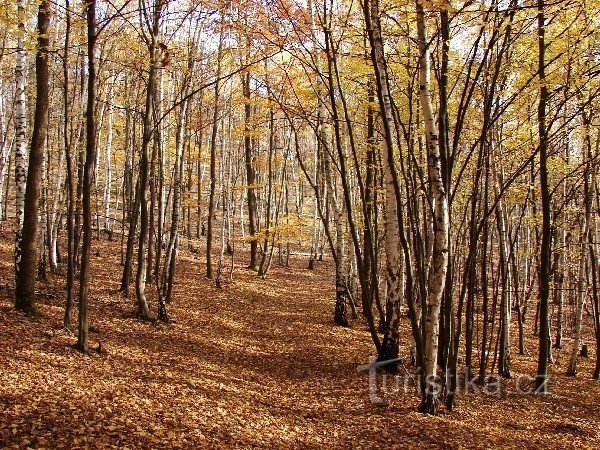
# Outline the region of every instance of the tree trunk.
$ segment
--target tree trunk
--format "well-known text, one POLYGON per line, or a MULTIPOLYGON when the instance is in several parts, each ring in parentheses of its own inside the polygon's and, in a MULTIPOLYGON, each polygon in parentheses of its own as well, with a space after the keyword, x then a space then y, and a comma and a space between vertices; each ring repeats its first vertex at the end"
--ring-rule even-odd
POLYGON ((536 384, 536 393, 547 394, 547 372, 550 342, 548 342, 549 330, 548 307, 549 299, 551 252, 551 197, 548 178, 548 131, 546 127, 546 105, 548 94, 545 77, 545 0, 537 0, 538 13, 537 17, 538 55, 538 75, 540 82, 540 97, 538 107, 538 121, 540 168, 540 186, 542 209, 542 237, 540 249, 539 286, 539 348, 536 384))
POLYGON ((39 7, 37 29, 38 35, 35 65, 36 69, 36 100, 33 130, 29 158, 29 163, 25 195, 23 221, 23 229, 21 245, 22 254, 16 276, 15 303, 16 308, 30 314, 36 314, 35 301, 35 290, 37 267, 39 251, 39 202, 41 191, 41 185, 49 103, 49 63, 48 50, 49 42, 48 31, 50 22, 51 8, 49 0, 42 0, 39 7))
MULTIPOLYGON (((258 243, 255 236, 257 231, 256 220, 256 214, 257 214, 255 186, 256 182, 256 171, 253 165, 252 130, 251 120, 252 120, 251 110, 250 71, 244 73, 242 83, 244 99, 244 153, 246 172, 248 219, 250 239, 250 258, 249 269, 258 271, 258 243)), ((247 59, 249 59, 250 47, 250 37, 247 35, 247 59)))
POLYGON ((592 175, 592 148, 590 132, 590 119, 584 108, 581 108, 582 124, 584 129, 585 161, 585 167, 583 175, 583 192, 584 214, 579 241, 579 269, 577 281, 577 306, 575 320, 575 333, 574 342, 569 365, 567 375, 572 376, 576 375, 577 369, 577 359, 580 346, 582 331, 583 311, 586 300, 587 288, 587 274, 588 248, 590 237, 590 230, 592 218, 592 194, 590 186, 590 178, 592 175))
MULTIPOLYGON (((499 240, 500 260, 500 273, 501 317, 500 340, 498 369, 500 374, 506 378, 511 378, 510 365, 510 321, 511 317, 510 310, 511 306, 510 283, 511 282, 507 238, 506 221, 504 207, 499 191, 502 183, 502 175, 499 173, 495 173, 496 195, 500 199, 497 204, 495 211, 497 228, 499 240)), ((495 163, 493 171, 497 172, 495 163)))
POLYGON ((103 219, 105 231, 110 232, 112 228, 111 222, 110 211, 112 179, 112 169, 111 165, 112 153, 113 129, 113 118, 114 114, 112 106, 109 106, 108 123, 108 132, 105 153, 105 183, 103 195, 104 211, 104 215, 103 219))
POLYGON ((16 85, 15 92, 15 157, 14 161, 15 171, 15 200, 16 222, 15 249, 15 278, 19 277, 20 264, 22 256, 22 241, 24 214, 24 207, 27 173, 26 148, 27 114, 26 96, 25 92, 27 55, 24 47, 25 29, 24 17, 25 11, 25 4, 23 0, 17 0, 18 20, 18 31, 16 55, 15 76, 16 85))
POLYGON ((425 386, 420 411, 431 414, 436 414, 436 388, 435 383, 437 364, 438 341, 441 297, 445 286, 448 257, 449 218, 447 196, 443 182, 441 160, 438 135, 431 99, 430 82, 429 53, 424 11, 422 5, 417 1, 417 24, 420 55, 419 64, 419 80, 420 100, 425 126, 429 188, 430 201, 433 207, 433 236, 432 261, 429 268, 427 292, 426 332, 425 353, 425 386))
POLYGON ((213 119, 210 146, 210 173, 209 194, 208 215, 207 219, 206 258, 206 276, 209 280, 213 278, 212 253, 212 247, 215 209, 216 179, 216 155, 217 135, 219 123, 218 121, 220 85, 219 80, 221 73, 221 60, 224 37, 224 26, 221 24, 217 54, 217 63, 216 80, 214 88, 214 100, 213 119))
POLYGON ((592 274, 592 294, 594 310, 594 320, 596 344, 596 362, 593 377, 596 380, 600 380, 600 298, 598 286, 599 270, 598 262, 596 258, 595 245, 592 241, 589 245, 592 274))
POLYGON ((87 3, 86 10, 87 22, 88 76, 86 122, 86 150, 83 177, 82 196, 83 216, 82 243, 80 276, 79 299, 78 336, 77 349, 83 353, 88 353, 89 342, 88 305, 88 299, 92 232, 92 187, 96 162, 96 125, 95 121, 96 69, 94 55, 97 36, 96 31, 96 0, 91 0, 87 3))
POLYGON ((143 132, 140 163, 139 188, 140 198, 140 233, 138 249, 138 262, 136 276, 137 315, 143 320, 151 320, 151 317, 145 293, 148 261, 149 224, 148 190, 149 186, 149 161, 148 148, 152 140, 152 136, 154 131, 152 125, 154 93, 156 82, 158 34, 160 18, 164 4, 162 0, 156 0, 152 8, 152 21, 148 46, 150 63, 143 119, 143 132))

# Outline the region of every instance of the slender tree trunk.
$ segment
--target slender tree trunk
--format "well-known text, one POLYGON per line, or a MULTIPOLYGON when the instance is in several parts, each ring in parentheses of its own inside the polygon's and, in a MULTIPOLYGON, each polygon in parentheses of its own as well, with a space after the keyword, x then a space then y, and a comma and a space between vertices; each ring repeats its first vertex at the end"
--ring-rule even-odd
POLYGON ((600 273, 599 272, 598 260, 596 259, 595 244, 591 241, 589 245, 591 263, 592 277, 592 295, 594 310, 594 322, 596 342, 596 362, 593 374, 593 378, 600 381, 600 298, 598 286, 600 273))
MULTIPOLYGON (((385 174, 386 200, 386 209, 391 212, 396 210, 396 219, 392 221, 391 227, 385 227, 392 230, 392 234, 386 242, 386 246, 390 246, 390 252, 391 261, 395 260, 394 252, 398 251, 394 242, 398 239, 402 247, 405 272, 405 294, 407 301, 411 323, 412 334, 415 344, 416 361, 421 372, 423 368, 423 344, 418 321, 418 316, 413 299, 413 275, 410 269, 412 257, 403 222, 402 198, 398 176, 395 166, 394 137, 393 127, 395 123, 389 84, 387 62, 385 58, 383 38, 381 29, 379 4, 378 0, 369 0, 364 3, 363 8, 371 50, 370 55, 374 70, 377 89, 377 94, 383 128, 383 153, 382 157, 385 174), (393 190, 395 201, 390 197, 393 190)), ((393 268, 394 272, 385 275, 393 281, 389 286, 395 286, 398 290, 388 291, 385 298, 395 303, 391 309, 390 320, 394 327, 387 328, 388 342, 393 343, 393 349, 396 345, 395 315, 399 314, 399 308, 404 289, 402 279, 402 260, 398 258, 398 266, 393 268)), ((382 353, 384 346, 378 347, 376 342, 377 349, 382 353)), ((392 220, 390 216, 387 220, 392 220)))
POLYGON ((164 172, 165 160, 165 142, 168 138, 168 130, 167 125, 163 126, 161 119, 163 115, 163 99, 164 77, 161 75, 156 94, 156 100, 157 106, 153 109, 158 123, 157 130, 155 134, 156 162, 158 166, 157 177, 155 174, 155 199, 158 213, 156 223, 156 231, 154 234, 156 238, 154 268, 154 274, 157 280, 159 279, 163 247, 163 237, 166 207, 165 202, 165 191, 164 186, 165 176, 164 172))
POLYGON ((583 107, 582 110, 582 124, 584 129, 585 161, 583 194, 584 214, 579 241, 579 269, 577 281, 577 304, 575 320, 575 333, 573 346, 569 366, 566 374, 573 377, 577 372, 577 359, 581 342, 583 314, 587 291, 587 274, 588 248, 590 229, 592 218, 591 214, 592 210, 592 195, 590 187, 590 178, 592 174, 592 149, 590 133, 590 120, 583 107))
POLYGON ((151 317, 145 293, 148 262, 149 229, 150 225, 149 220, 148 190, 149 186, 149 161, 148 148, 152 140, 153 130, 152 124, 154 93, 156 83, 157 55, 159 24, 164 4, 164 0, 156 0, 152 7, 152 21, 148 46, 150 61, 144 112, 143 117, 143 132, 140 162, 139 188, 140 198, 140 233, 138 251, 136 281, 137 315, 143 320, 151 320, 151 317))
POLYGON ((172 288, 174 280, 177 248, 179 233, 179 221, 181 205, 181 198, 183 167, 183 154, 186 116, 188 107, 188 101, 184 100, 180 106, 176 134, 176 155, 174 167, 172 212, 171 221, 171 227, 167 249, 164 261, 164 266, 161 285, 159 295, 158 319, 165 322, 169 321, 165 305, 171 301, 172 288))
MULTIPOLYGON (((255 187, 256 181, 256 170, 253 165, 252 132, 252 117, 250 81, 250 73, 248 70, 243 76, 242 85, 243 83, 244 107, 244 153, 246 172, 248 219, 250 239, 250 259, 249 268, 252 270, 258 270, 258 243, 255 236, 257 232, 256 217, 257 212, 255 187)), ((247 39, 247 58, 249 61, 250 45, 250 38, 248 34, 247 39)))
POLYGON ((96 127, 95 118, 96 84, 95 44, 97 39, 96 26, 96 0, 91 0, 87 3, 86 10, 87 21, 88 79, 86 115, 86 149, 83 176, 83 196, 82 200, 83 214, 82 244, 79 295, 78 340, 76 348, 83 353, 87 353, 89 345, 88 302, 91 245, 92 237, 92 190, 96 159, 96 127))
MULTIPOLYGON (((4 194, 4 184, 6 173, 7 164, 9 161, 12 145, 7 145, 7 134, 8 129, 5 130, 4 118, 5 116, 5 107, 4 84, 2 72, 0 68, 0 222, 6 219, 3 214, 5 203, 8 200, 4 194)), ((5 43, 4 42, 0 52, 4 52, 5 43)), ((10 117, 7 125, 7 127, 10 123, 10 117)))
POLYGON ((138 177, 135 188, 135 193, 133 202, 131 204, 131 210, 130 214, 128 238, 127 240, 123 272, 120 287, 120 291, 124 293, 125 297, 128 297, 131 280, 133 264, 134 248, 137 237, 137 233, 139 218, 141 189, 140 186, 140 177, 138 177))
POLYGON ((221 25, 217 55, 217 63, 216 80, 214 90, 214 99, 213 120, 210 145, 210 175, 209 198, 207 224, 207 234, 206 247, 207 251, 206 258, 206 276, 209 280, 213 278, 212 251, 214 220, 215 211, 216 177, 216 155, 217 135, 219 123, 218 121, 220 85, 219 80, 221 73, 221 60, 224 36, 224 26, 221 25))
POLYGON ((557 230, 558 240, 557 245, 560 250, 557 251, 555 260, 556 264, 554 276, 555 295, 554 293, 555 303, 558 305, 555 343, 554 343, 553 347, 560 350, 562 347, 564 313, 564 277, 564 258, 566 241, 565 237, 566 233, 564 230, 557 230))
POLYGON ((394 163, 387 158, 383 158, 385 175, 385 222, 386 226, 385 235, 385 251, 386 259, 385 264, 386 281, 385 332, 382 344, 381 360, 398 358, 400 335, 399 331, 400 319, 400 310, 403 292, 403 263, 400 252, 400 241, 398 221, 398 211, 395 190, 395 182, 390 165, 394 163))
POLYGON ((268 254, 268 245, 271 238, 271 225, 273 196, 273 180, 274 176, 273 171, 273 166, 274 152, 276 155, 276 139, 275 120, 273 110, 270 110, 270 126, 269 149, 268 159, 267 182, 267 198, 265 216, 264 237, 262 246, 261 259, 259 266, 258 275, 264 279, 266 275, 266 266, 268 254))
POLYGON ((112 153, 113 129, 113 118, 114 114, 112 106, 109 106, 108 121, 108 132, 105 153, 105 183, 103 195, 104 211, 104 216, 103 220, 104 224, 104 231, 110 232, 112 228, 111 222, 110 211, 112 179, 112 169, 111 165, 112 153))
POLYGON ((179 241, 179 226, 181 210, 181 200, 184 160, 184 154, 185 140, 187 133, 187 120, 189 105, 188 95, 191 82, 191 77, 194 72, 195 62, 194 57, 190 56, 188 63, 188 74, 185 78, 182 93, 184 99, 179 106, 179 113, 176 126, 175 147, 176 151, 173 178, 173 199, 172 204, 171 227, 164 262, 161 285, 159 289, 158 319, 165 322, 169 321, 166 308, 166 304, 171 302, 173 282, 174 282, 178 243, 179 241))
POLYGON ((496 210, 497 225, 498 229, 500 254, 501 312, 500 347, 499 362, 498 369, 500 374, 506 378, 511 378, 510 367, 510 320, 511 316, 510 311, 511 304, 510 287, 510 275, 508 250, 506 240, 506 229, 503 203, 499 200, 496 210))
POLYGON ((537 374, 535 387, 537 393, 547 394, 547 373, 550 342, 548 342, 549 330, 548 306, 549 299, 551 252, 551 197, 548 178, 548 131, 546 127, 546 105, 548 94, 545 77, 545 52, 546 48, 545 39, 545 0, 537 0, 538 13, 537 17, 538 57, 538 75, 540 82, 540 96, 538 110, 539 151, 540 159, 540 186, 542 209, 542 237, 540 249, 539 286, 539 348, 537 374))

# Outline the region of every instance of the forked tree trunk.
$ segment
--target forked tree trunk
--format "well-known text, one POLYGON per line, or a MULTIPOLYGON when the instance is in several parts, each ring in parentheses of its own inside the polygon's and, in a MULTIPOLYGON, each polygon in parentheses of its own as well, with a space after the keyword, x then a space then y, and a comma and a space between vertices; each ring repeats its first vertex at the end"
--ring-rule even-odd
POLYGON ((179 239, 179 226, 181 211, 181 203, 184 161, 184 155, 185 139, 187 135, 187 130, 189 102, 188 95, 191 82, 191 76, 194 72, 195 60, 191 55, 188 64, 188 72, 184 79, 182 94, 183 99, 179 107, 179 113, 176 126, 175 147, 175 157, 173 179, 173 196, 172 205, 171 226, 168 243, 165 256, 161 280, 161 284, 159 288, 158 310, 157 319, 166 323, 169 319, 166 306, 171 301, 177 255, 177 251, 179 239))
MULTIPOLYGON (((395 157, 393 136, 394 116, 389 85, 387 65, 384 52, 384 44, 381 28, 379 2, 375 0, 369 0, 363 6, 363 11, 367 25, 371 50, 370 55, 374 70, 384 135, 382 160, 384 169, 386 212, 386 235, 385 239, 386 253, 386 315, 384 339, 380 351, 380 359, 395 358, 398 354, 399 339, 400 307, 404 290, 404 276, 403 265, 410 266, 411 256, 402 221, 401 198, 399 183, 394 161, 395 157), (401 248, 404 254, 400 254, 401 248)), ((415 349, 417 363, 421 369, 423 364, 422 340, 420 334, 417 316, 412 299, 412 274, 407 270, 406 286, 413 338, 416 342, 415 349)), ((375 276, 371 283, 376 283, 375 276)))
POLYGON ((430 203, 433 207, 433 243, 431 264, 429 268, 427 292, 428 311, 424 313, 426 317, 425 367, 425 386, 420 411, 431 414, 436 414, 436 393, 435 378, 437 374, 437 362, 439 327, 441 299, 445 285, 448 262, 448 251, 449 217, 447 195, 443 183, 438 134, 431 100, 430 81, 429 53, 425 19, 423 7, 417 0, 417 24, 420 55, 419 60, 419 82, 420 100, 425 126, 430 203))
POLYGON ((161 279, 161 284, 159 288, 158 309, 157 319, 166 323, 169 319, 165 305, 171 301, 172 288, 174 280, 177 248, 179 233, 179 221, 181 205, 181 197, 183 165, 183 154, 185 131, 185 123, 188 106, 188 101, 184 100, 180 107, 176 133, 176 152, 174 168, 173 185, 173 194, 171 224, 171 228, 166 253, 164 260, 164 266, 161 279))

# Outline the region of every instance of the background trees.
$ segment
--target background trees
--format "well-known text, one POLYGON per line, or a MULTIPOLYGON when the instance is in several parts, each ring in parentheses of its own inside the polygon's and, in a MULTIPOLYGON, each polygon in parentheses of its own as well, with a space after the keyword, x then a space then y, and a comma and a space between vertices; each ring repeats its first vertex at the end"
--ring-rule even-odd
MULTIPOLYGON (((570 374, 575 375, 582 331, 598 325, 598 130, 598 5, 594 2, 441 1, 345 2, 241 1, 214 4, 158 1, 86 4, 86 21, 80 4, 60 3, 47 31, 31 34, 35 20, 28 6, 17 2, 6 16, 0 65, 0 191, 7 219, 17 223, 15 304, 33 312, 36 267, 67 265, 65 327, 70 329, 76 276, 79 272, 80 350, 87 351, 85 318, 90 254, 103 251, 102 241, 120 236, 123 270, 120 289, 127 297, 135 269, 135 310, 141 319, 167 321, 179 244, 206 262, 206 274, 220 288, 236 275, 236 258, 266 279, 272 263, 288 264, 290 252, 306 253, 306 265, 313 269, 324 256, 336 261, 331 279, 332 317, 342 327, 364 319, 379 360, 411 357, 417 372, 442 385, 446 406, 452 409, 458 376, 483 379, 494 372, 510 378, 513 354, 538 351, 540 386, 544 385, 549 361, 567 358, 560 350, 564 336, 570 343, 570 374), (31 139, 26 198, 24 193, 24 143, 31 139), (527 326, 540 335, 536 347, 525 339, 527 326), (36 64, 27 45, 36 37, 36 64), (26 199, 25 220, 21 219, 20 197, 26 199), (19 222, 24 224, 23 245, 19 244, 19 222), (553 355, 549 336, 557 336, 553 355)), ((434 398, 423 395, 423 411, 436 412, 434 398)))

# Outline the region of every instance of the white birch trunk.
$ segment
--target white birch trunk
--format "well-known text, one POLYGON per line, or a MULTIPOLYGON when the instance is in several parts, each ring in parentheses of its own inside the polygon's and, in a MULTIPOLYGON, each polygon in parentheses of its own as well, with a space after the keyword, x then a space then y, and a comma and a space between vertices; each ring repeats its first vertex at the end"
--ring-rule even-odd
POLYGON ((4 211, 4 203, 7 199, 4 198, 4 182, 6 174, 7 165, 10 154, 10 147, 7 143, 7 137, 8 133, 5 127, 8 127, 10 122, 6 124, 4 122, 5 113, 4 102, 4 89, 3 76, 0 69, 0 220, 3 220, 2 212, 4 211))
POLYGON ((448 263, 448 250, 449 216, 447 198, 442 179, 440 154, 438 136, 431 98, 430 83, 430 68, 429 53, 424 11, 422 5, 417 1, 417 18, 418 40, 420 53, 419 66, 419 83, 420 99, 425 127, 430 201, 433 206, 433 242, 432 259, 428 277, 428 292, 427 297, 428 309, 426 315, 425 366, 425 389, 422 407, 423 412, 434 414, 436 410, 436 390, 435 379, 437 372, 437 360, 441 298, 444 290, 448 263))
POLYGON ((105 183, 103 196, 104 208, 104 230, 111 230, 110 210, 112 177, 111 158, 112 151, 113 131, 113 108, 109 107, 107 141, 105 152, 105 183))
MULTIPOLYGON (((386 316, 391 315, 385 319, 390 326, 398 326, 393 324, 398 324, 403 291, 403 259, 400 253, 400 239, 398 217, 398 208, 395 190, 395 184, 392 173, 392 166, 394 162, 391 156, 393 152, 387 146, 387 139, 383 139, 383 162, 385 173, 385 236, 386 274, 385 278, 386 286, 386 316)), ((386 80, 381 80, 381 94, 383 98, 385 120, 390 125, 394 123, 391 102, 391 98, 386 80)), ((383 43, 381 39, 374 39, 375 51, 380 67, 381 74, 384 70, 383 63, 384 54, 383 49, 383 43)), ((392 340, 397 340, 399 336, 395 336, 392 340)), ((393 354, 393 358, 398 356, 393 354)))
POLYGON ((58 230, 60 215, 59 206, 61 202, 61 188, 63 159, 65 155, 64 152, 59 152, 58 157, 56 173, 54 184, 53 202, 48 215, 49 223, 47 228, 50 266, 53 273, 57 271, 58 265, 58 247, 57 249, 58 230))
POLYGON ((27 165, 26 160, 26 142, 27 120, 25 87, 26 79, 26 61, 27 55, 24 47, 25 29, 24 19, 25 9, 25 5, 24 0, 17 0, 18 16, 18 30, 16 57, 15 74, 16 91, 15 92, 15 182, 16 186, 15 195, 16 231, 15 246, 15 273, 18 273, 21 256, 21 248, 26 182, 27 165))
POLYGON ((386 334, 383 341, 382 358, 389 359, 397 359, 398 353, 400 310, 402 300, 404 280, 403 259, 400 250, 400 229, 398 221, 398 210, 395 181, 393 175, 394 153, 391 147, 392 138, 391 134, 394 122, 391 98, 387 79, 383 39, 380 24, 380 14, 378 2, 370 2, 369 9, 373 37, 372 41, 373 51, 376 67, 377 84, 379 88, 381 97, 381 107, 384 124, 383 155, 382 159, 385 173, 385 233, 384 240, 386 260, 385 280, 386 284, 386 334))

